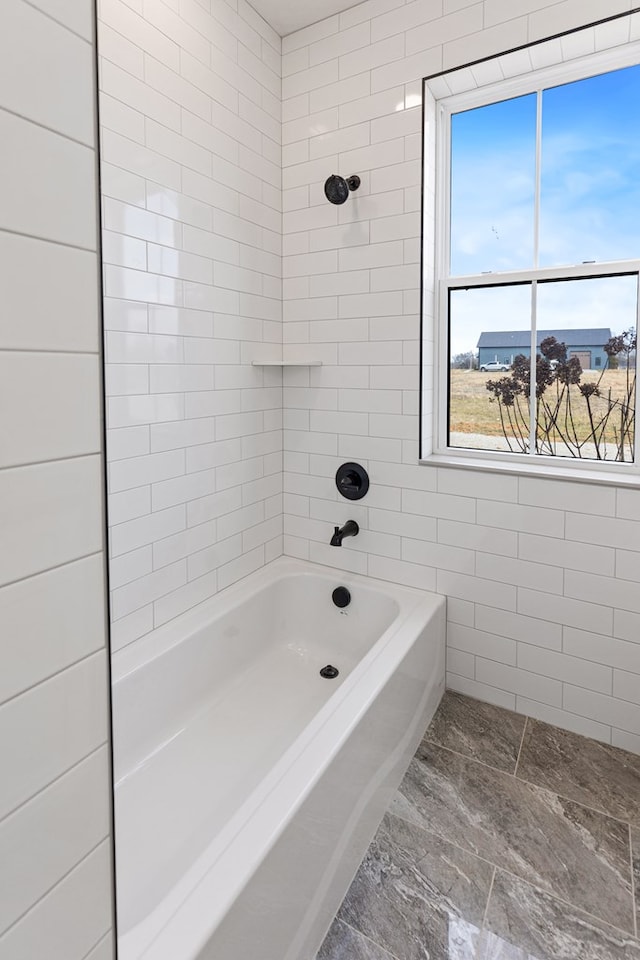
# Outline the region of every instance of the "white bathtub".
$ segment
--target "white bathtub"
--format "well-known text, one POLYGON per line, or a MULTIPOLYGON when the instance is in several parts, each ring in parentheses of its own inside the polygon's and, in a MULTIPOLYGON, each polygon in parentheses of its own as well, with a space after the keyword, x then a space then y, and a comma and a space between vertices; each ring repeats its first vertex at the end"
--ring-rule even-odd
POLYGON ((113 657, 116 862, 119 960, 312 960, 394 791, 439 701, 444 687, 444 601, 441 597, 283 557, 113 657), (352 604, 340 611, 330 597, 338 584, 350 588, 352 604), (318 670, 330 662, 340 670, 337 680, 322 679, 318 670))

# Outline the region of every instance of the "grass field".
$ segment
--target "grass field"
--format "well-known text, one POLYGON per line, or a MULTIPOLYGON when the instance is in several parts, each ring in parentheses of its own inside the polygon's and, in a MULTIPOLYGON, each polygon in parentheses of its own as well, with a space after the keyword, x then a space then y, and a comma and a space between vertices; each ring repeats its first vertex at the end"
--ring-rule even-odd
MULTIPOLYGON (((510 375, 497 372, 483 373, 479 371, 451 370, 450 393, 450 427, 451 433, 498 439, 496 446, 501 446, 500 439, 504 437, 498 402, 494 400, 486 388, 487 381, 495 381, 510 375)), ((586 440, 591 432, 586 402, 576 386, 571 386, 575 428, 579 438, 586 440)), ((612 397, 618 399, 625 397, 627 374, 625 370, 606 370, 600 383, 600 389, 603 394, 611 390, 612 397)), ((601 374, 594 372, 583 372, 581 383, 597 383, 601 374)), ((605 400, 592 398, 592 408, 595 416, 605 409, 605 400)), ((615 444, 614 418, 612 416, 606 438, 608 444, 615 444)), ((551 400, 555 394, 556 386, 547 387, 546 396, 551 400)), ((468 445, 483 448, 495 445, 490 443, 475 442, 468 445)))

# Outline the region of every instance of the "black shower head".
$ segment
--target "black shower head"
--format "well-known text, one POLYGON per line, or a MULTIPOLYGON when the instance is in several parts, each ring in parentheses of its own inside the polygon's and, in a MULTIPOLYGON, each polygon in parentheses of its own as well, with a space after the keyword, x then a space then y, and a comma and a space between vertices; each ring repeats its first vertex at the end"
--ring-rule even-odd
POLYGON ((325 195, 330 202, 337 205, 345 203, 349 195, 349 192, 357 190, 361 182, 360 178, 356 175, 351 176, 345 180, 342 176, 332 175, 326 181, 324 187, 325 195))

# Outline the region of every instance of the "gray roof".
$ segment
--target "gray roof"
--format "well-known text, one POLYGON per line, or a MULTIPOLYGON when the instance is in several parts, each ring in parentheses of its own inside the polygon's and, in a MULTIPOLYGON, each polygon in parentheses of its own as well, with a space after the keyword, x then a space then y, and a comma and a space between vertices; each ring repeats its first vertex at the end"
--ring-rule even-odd
MULTIPOLYGON (((610 328, 589 328, 591 329, 555 330, 537 330, 537 346, 547 337, 552 336, 558 341, 566 344, 570 347, 584 346, 603 347, 612 336, 610 328)), ((477 345, 480 348, 502 348, 506 349, 525 348, 530 346, 530 330, 518 330, 517 331, 493 332, 482 332, 477 345)))

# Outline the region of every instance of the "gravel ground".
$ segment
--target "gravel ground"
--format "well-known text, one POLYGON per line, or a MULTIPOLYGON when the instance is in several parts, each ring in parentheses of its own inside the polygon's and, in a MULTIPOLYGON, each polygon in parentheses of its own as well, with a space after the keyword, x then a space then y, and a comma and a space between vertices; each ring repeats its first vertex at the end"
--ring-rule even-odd
POLYGON ((455 432, 450 433, 450 445, 456 447, 469 447, 473 449, 483 449, 497 451, 505 451, 509 452, 509 446, 505 438, 478 434, 455 432))
MULTIPOLYGON (((457 432, 452 432, 450 436, 450 444, 454 447, 466 447, 477 450, 505 451, 510 452, 509 445, 505 438, 485 435, 457 432)), ((595 455, 595 446, 587 443, 582 449, 583 459, 597 459, 595 455)), ((570 460, 577 459, 560 452, 562 448, 558 447, 558 455, 570 460)), ((512 443, 514 452, 519 452, 514 441, 512 443)), ((607 460, 614 460, 613 456, 609 456, 607 460)), ((614 448, 610 446, 609 451, 613 452, 614 448)))

